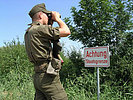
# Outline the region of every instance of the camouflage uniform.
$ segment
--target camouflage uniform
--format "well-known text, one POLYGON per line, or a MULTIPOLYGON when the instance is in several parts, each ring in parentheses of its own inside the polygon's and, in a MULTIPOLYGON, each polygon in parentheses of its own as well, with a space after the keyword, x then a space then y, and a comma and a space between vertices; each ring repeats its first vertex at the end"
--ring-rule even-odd
MULTIPOLYGON (((59 34, 59 28, 54 28, 50 25, 43 25, 39 22, 35 22, 35 20, 27 30, 25 34, 25 45, 27 54, 30 61, 31 62, 34 64, 34 72, 35 70, 34 79, 34 85, 36 93, 35 94, 35 100, 67 100, 67 95, 62 85, 61 84, 59 75, 60 65, 60 60, 55 59, 53 55, 53 51, 51 44, 52 42, 54 43, 60 39, 59 34), (49 74, 46 70, 50 67, 48 66, 52 66, 55 72, 57 70, 56 74, 49 74), (51 65, 50 64, 51 62, 51 65)), ((45 7, 45 4, 40 4, 33 7, 29 14, 31 17, 36 13, 40 11, 44 12, 45 13, 50 13, 50 11, 47 11, 45 7), (44 9, 41 9, 42 8, 44 9)), ((54 50, 54 51, 58 51, 59 50, 54 50)))

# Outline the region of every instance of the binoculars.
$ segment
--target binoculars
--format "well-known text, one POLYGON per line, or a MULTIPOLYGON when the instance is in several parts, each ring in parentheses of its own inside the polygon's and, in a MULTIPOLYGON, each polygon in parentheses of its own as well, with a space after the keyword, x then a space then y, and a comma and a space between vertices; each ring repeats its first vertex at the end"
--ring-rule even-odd
MULTIPOLYGON (((52 25, 54 21, 53 19, 52 21, 52 14, 47 14, 48 18, 48 25, 52 25)), ((61 14, 59 17, 61 18, 61 14)))

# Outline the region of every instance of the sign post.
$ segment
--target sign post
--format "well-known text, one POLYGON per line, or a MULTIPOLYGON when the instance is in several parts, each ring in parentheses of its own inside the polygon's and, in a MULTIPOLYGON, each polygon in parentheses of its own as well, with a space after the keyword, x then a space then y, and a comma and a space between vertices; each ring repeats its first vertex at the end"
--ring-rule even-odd
POLYGON ((109 51, 109 47, 108 46, 104 46, 102 47, 98 47, 86 48, 84 49, 84 53, 85 67, 97 67, 97 100, 100 100, 100 88, 99 73, 99 67, 109 67, 110 65, 109 51))
POLYGON ((100 88, 99 75, 99 67, 97 67, 97 100, 100 100, 100 88))

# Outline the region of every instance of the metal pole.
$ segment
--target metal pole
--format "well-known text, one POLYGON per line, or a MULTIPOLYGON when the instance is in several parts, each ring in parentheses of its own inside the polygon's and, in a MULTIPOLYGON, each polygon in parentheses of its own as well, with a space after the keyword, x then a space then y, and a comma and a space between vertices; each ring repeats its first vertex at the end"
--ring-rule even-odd
POLYGON ((99 67, 97 67, 97 100, 100 100, 100 85, 99 82, 100 84, 99 77, 99 67))

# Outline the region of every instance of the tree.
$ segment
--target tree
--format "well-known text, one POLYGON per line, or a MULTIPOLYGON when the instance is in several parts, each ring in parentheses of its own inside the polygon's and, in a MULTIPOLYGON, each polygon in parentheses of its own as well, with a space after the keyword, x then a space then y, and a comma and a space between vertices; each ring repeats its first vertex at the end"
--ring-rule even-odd
POLYGON ((71 30, 71 34, 72 33, 70 37, 71 40, 77 40, 81 42, 85 47, 100 46, 105 46, 109 45, 111 48, 112 49, 120 44, 124 36, 127 32, 127 30, 131 30, 133 24, 132 13, 133 15, 132 8, 133 10, 132 3, 133 5, 132 0, 81 0, 79 3, 79 5, 80 9, 78 10, 74 7, 72 7, 71 11, 73 19, 74 20, 70 20, 70 18, 66 18, 65 20, 66 22, 69 26, 71 30))

